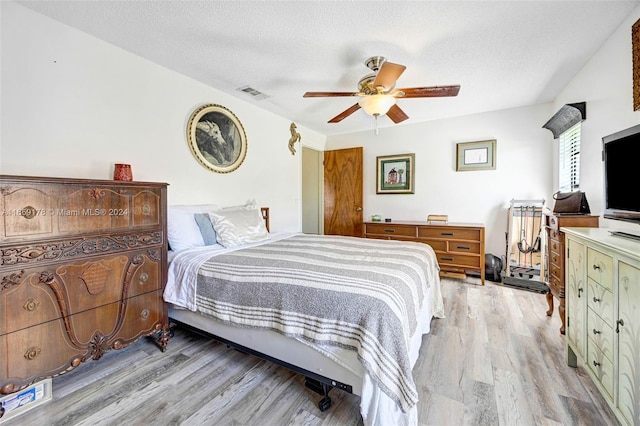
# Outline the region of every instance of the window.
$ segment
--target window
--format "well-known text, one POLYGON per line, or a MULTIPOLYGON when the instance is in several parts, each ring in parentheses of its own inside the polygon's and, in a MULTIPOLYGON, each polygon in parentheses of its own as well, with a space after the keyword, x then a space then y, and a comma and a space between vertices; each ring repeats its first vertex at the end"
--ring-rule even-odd
POLYGON ((580 164, 580 150, 581 128, 580 122, 575 125, 561 134, 559 137, 559 190, 565 192, 572 191, 579 188, 580 164))

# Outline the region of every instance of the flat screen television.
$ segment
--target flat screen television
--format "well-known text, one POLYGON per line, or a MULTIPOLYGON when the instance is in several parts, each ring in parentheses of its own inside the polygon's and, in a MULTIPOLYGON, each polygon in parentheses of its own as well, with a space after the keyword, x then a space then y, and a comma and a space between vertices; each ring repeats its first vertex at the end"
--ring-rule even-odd
POLYGON ((603 137, 604 185, 604 199, 605 203, 604 218, 629 221, 640 223, 640 124, 610 135, 603 137))

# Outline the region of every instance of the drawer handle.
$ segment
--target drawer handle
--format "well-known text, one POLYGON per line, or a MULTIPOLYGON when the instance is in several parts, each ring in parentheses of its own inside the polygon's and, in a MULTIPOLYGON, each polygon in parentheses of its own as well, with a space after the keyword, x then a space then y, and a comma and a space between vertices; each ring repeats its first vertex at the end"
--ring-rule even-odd
POLYGON ((392 233, 396 231, 393 229, 385 229, 384 232, 390 232, 392 233))
POLYGON ((556 222, 555 218, 551 217, 553 218, 550 218, 550 223, 553 225, 557 224, 556 223, 556 222))
POLYGON ((146 319, 149 317, 149 311, 148 309, 144 309, 141 313, 141 318, 146 319))
POLYGON ((469 246, 460 246, 460 245, 456 247, 459 249, 469 250, 472 248, 469 246))
POLYGON ((149 215, 151 212, 151 208, 148 204, 144 204, 142 207, 142 213, 145 215, 149 215))
POLYGON ((594 296, 593 298, 593 302, 597 303, 601 301, 601 299, 599 299, 594 296))
POLYGON ((594 366, 596 367, 600 367, 601 365, 602 364, 594 360, 593 363, 594 366))
POLYGON ((452 261, 455 259, 452 257, 443 257, 440 259, 447 261, 452 261))
POLYGON ((593 333, 594 335, 601 334, 601 331, 599 331, 595 329, 593 329, 593 333))
POLYGON ((582 289, 584 288, 578 288, 578 298, 581 298, 581 292, 585 291, 582 289))
POLYGON ((599 270, 601 269, 599 265, 594 264, 593 266, 593 270, 599 270))
POLYGON ((619 333, 619 326, 624 326, 624 322, 623 319, 619 319, 621 320, 616 321, 616 333, 619 333))
POLYGON ((42 350, 38 347, 32 347, 28 349, 27 350, 24 355, 24 358, 28 360, 34 360, 38 357, 42 350))
POLYGON ((452 236, 455 234, 452 232, 441 232, 441 235, 446 236, 452 236))
POLYGON ((140 282, 144 283, 148 280, 149 276, 146 272, 143 272, 140 276, 139 281, 140 279, 140 282))
POLYGON ((39 306, 40 302, 37 300, 32 299, 28 299, 23 306, 23 310, 24 309, 31 312, 36 310, 39 306))

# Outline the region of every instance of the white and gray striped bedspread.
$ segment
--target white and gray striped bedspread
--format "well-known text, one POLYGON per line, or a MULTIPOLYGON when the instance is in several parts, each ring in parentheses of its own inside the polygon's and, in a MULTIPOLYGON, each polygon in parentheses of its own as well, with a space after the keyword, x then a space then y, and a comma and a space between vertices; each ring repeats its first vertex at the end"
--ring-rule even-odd
POLYGON ((416 329, 425 295, 438 272, 436 257, 431 247, 427 244, 321 235, 296 235, 289 238, 214 256, 202 264, 198 272, 196 298, 198 312, 235 325, 268 329, 318 345, 336 345, 357 351, 359 359, 380 388, 406 412, 418 402, 418 395, 412 376, 409 354, 410 338, 416 329))

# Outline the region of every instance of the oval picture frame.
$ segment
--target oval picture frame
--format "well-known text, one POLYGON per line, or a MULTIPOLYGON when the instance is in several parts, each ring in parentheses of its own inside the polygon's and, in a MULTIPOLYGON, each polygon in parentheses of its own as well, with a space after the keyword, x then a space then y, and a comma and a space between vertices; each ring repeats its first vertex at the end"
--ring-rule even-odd
POLYGON ((225 107, 217 104, 208 104, 200 107, 193 112, 188 122, 187 131, 188 144, 197 161, 206 168, 217 173, 228 173, 237 169, 244 161, 247 151, 247 138, 242 124, 235 114, 225 107))

